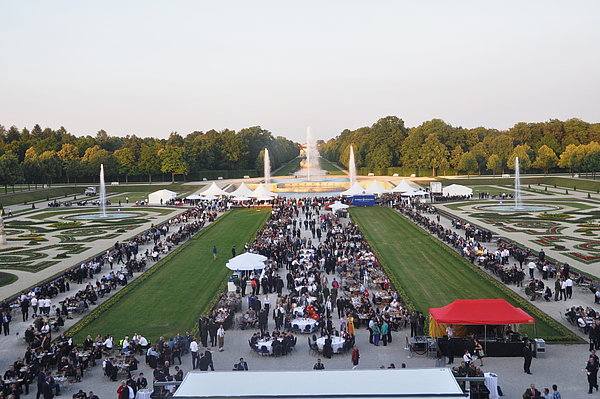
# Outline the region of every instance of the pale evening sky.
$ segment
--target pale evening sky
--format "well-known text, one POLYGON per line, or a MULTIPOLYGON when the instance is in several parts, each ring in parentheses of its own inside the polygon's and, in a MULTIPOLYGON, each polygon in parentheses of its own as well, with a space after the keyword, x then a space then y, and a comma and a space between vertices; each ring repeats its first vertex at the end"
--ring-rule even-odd
POLYGON ((456 126, 473 127, 481 125, 505 129, 520 121, 539 121, 577 117, 594 123, 600 120, 600 1, 246 1, 56 1, 2 1, 0 32, 0 124, 32 127, 36 123, 54 128, 62 125, 76 135, 93 134, 102 128, 112 135, 136 134, 142 136, 167 137, 172 130, 185 135, 193 130, 236 129, 256 125, 301 142, 307 125, 312 126, 314 138, 329 139, 345 129, 369 125, 385 115, 398 115, 411 127, 437 116, 456 126))

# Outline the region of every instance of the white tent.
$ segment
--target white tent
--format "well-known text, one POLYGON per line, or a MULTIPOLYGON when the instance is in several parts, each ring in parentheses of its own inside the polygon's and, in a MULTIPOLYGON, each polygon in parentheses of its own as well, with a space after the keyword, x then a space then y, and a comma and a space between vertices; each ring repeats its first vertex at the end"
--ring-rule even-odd
POLYGON ((235 197, 230 200, 237 202, 246 201, 250 201, 251 199, 252 198, 242 196, 236 197, 235 197))
POLYGON ((349 189, 340 193, 343 196, 352 196, 357 195, 366 194, 366 192, 364 188, 357 182, 355 182, 349 189))
POLYGON ((401 194, 401 196, 406 197, 423 197, 429 195, 429 193, 423 190, 419 190, 419 191, 406 192, 406 193, 401 194))
POLYGON ((376 180, 366 189, 367 194, 375 194, 379 195, 382 194, 387 193, 390 191, 382 187, 380 183, 376 180))
POLYGON ((200 193, 200 195, 205 196, 220 196, 231 195, 220 188, 218 186, 215 182, 211 182, 213 183, 205 190, 200 193))
POLYGON ((197 194, 193 194, 185 198, 188 200, 198 200, 203 198, 199 195, 197 194))
POLYGON ((401 193, 415 191, 417 190, 403 179, 398 185, 391 190, 391 192, 396 193, 401 193))
POLYGON ((268 201, 273 200, 274 197, 270 196, 261 196, 254 198, 259 201, 268 201))
POLYGON ((210 195, 205 195, 201 196, 202 201, 203 200, 210 201, 218 199, 218 197, 210 195))
POLYGON ((249 372, 229 371, 210 373, 196 371, 188 372, 183 381, 174 394, 174 398, 229 398, 233 399, 252 398, 272 398, 285 397, 307 399, 330 397, 342 399, 383 398, 424 399, 433 398, 464 399, 465 395, 448 367, 424 369, 346 370, 329 370, 325 372, 305 371, 253 371, 249 372))
POLYGON ((264 187, 262 183, 260 183, 250 195, 247 196, 251 197, 255 197, 253 198, 260 197, 272 197, 276 196, 276 194, 268 190, 264 187))
POLYGON ((268 258, 262 255, 246 252, 235 257, 230 259, 226 265, 227 268, 234 271, 241 271, 262 269, 265 267, 264 263, 268 258))
POLYGON ((339 210, 341 210, 349 208, 349 205, 344 204, 338 201, 335 201, 333 204, 329 205, 329 208, 335 212, 336 212, 339 210))
POLYGON ((443 188, 442 191, 443 196, 467 196, 472 195, 473 191, 471 188, 461 185, 456 184, 452 184, 448 186, 443 188))
POLYGON ((148 203, 151 204, 165 204, 169 201, 176 198, 176 193, 172 191, 165 189, 161 189, 148 195, 148 203))
POLYGON ((235 197, 246 197, 252 194, 252 190, 243 182, 242 182, 237 189, 230 193, 228 194, 235 197))

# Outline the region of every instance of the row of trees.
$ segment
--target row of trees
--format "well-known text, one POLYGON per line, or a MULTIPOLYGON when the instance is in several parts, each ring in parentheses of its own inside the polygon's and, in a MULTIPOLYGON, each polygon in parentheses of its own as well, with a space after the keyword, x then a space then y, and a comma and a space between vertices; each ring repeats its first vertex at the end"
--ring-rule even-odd
POLYGON ((379 120, 370 127, 362 127, 352 131, 347 129, 335 138, 321 144, 320 151, 325 158, 348 165, 350 145, 353 145, 357 166, 371 169, 397 167, 419 170, 428 169, 434 175, 441 173, 482 173, 486 171, 501 173, 508 169, 514 169, 514 158, 519 156, 521 169, 525 171, 533 168, 546 172, 558 166, 573 171, 596 171, 593 155, 600 139, 600 123, 592 124, 576 119, 563 121, 555 120, 539 123, 519 123, 505 131, 480 127, 469 129, 454 127, 439 119, 433 119, 413 128, 406 128, 403 120, 395 116, 389 116, 379 120))
POLYGON ((257 126, 243 129, 237 132, 230 130, 201 132, 197 131, 184 136, 172 132, 168 139, 142 138, 134 135, 123 137, 110 136, 102 129, 94 136, 73 136, 62 127, 57 130, 43 129, 37 124, 31 131, 13 126, 7 130, 0 124, 0 184, 9 185, 20 183, 51 183, 59 179, 69 182, 80 180, 92 180, 98 176, 100 164, 104 164, 106 175, 110 177, 123 176, 127 182, 130 176, 147 176, 150 182, 153 175, 170 174, 173 181, 176 175, 185 175, 203 170, 256 170, 262 172, 264 148, 269 148, 272 167, 275 168, 299 155, 299 145, 283 137, 275 137, 268 131, 257 126))

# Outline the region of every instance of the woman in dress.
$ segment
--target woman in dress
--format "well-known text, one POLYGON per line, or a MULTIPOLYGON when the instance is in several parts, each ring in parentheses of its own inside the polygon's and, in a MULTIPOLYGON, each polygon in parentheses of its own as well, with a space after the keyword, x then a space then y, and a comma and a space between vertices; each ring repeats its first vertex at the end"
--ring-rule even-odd
POLYGON ((483 347, 480 342, 476 339, 473 341, 475 342, 474 353, 475 357, 480 360, 480 367, 484 365, 483 364, 484 352, 483 347))

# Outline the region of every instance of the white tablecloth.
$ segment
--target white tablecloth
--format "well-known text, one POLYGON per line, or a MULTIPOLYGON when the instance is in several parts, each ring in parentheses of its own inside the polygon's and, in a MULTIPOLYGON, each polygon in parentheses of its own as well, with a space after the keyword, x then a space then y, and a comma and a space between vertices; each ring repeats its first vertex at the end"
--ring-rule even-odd
POLYGON ((294 315, 296 315, 303 316, 304 314, 305 307, 301 306, 296 306, 294 309, 294 315))
MULTIPOLYGON (((273 354, 272 343, 273 345, 273 341, 272 339, 270 340, 261 340, 257 341, 257 346, 260 352, 261 347, 263 346, 267 348, 269 354, 271 355, 273 354)), ((281 341, 282 341, 282 339, 278 339, 281 341)))
POLYGON ((150 399, 150 396, 152 392, 150 389, 141 389, 137 392, 136 397, 138 399, 150 399))
POLYGON ((484 383, 490 392, 489 398, 492 399, 498 399, 501 397, 499 397, 497 388, 498 384, 498 378, 496 374, 488 372, 485 372, 484 375, 485 379, 484 383))
POLYGON ((317 324, 317 321, 313 319, 309 318, 298 318, 291 321, 292 326, 297 325, 299 329, 303 332, 305 331, 305 327, 307 326, 311 326, 311 330, 310 331, 311 333, 317 324))
MULTIPOLYGON (((337 353, 338 349, 343 347, 345 340, 342 338, 337 336, 333 336, 331 337, 332 341, 332 348, 334 353, 337 353)), ((322 352, 326 337, 320 337, 322 338, 318 338, 316 342, 319 350, 320 352, 321 350, 322 352)))

